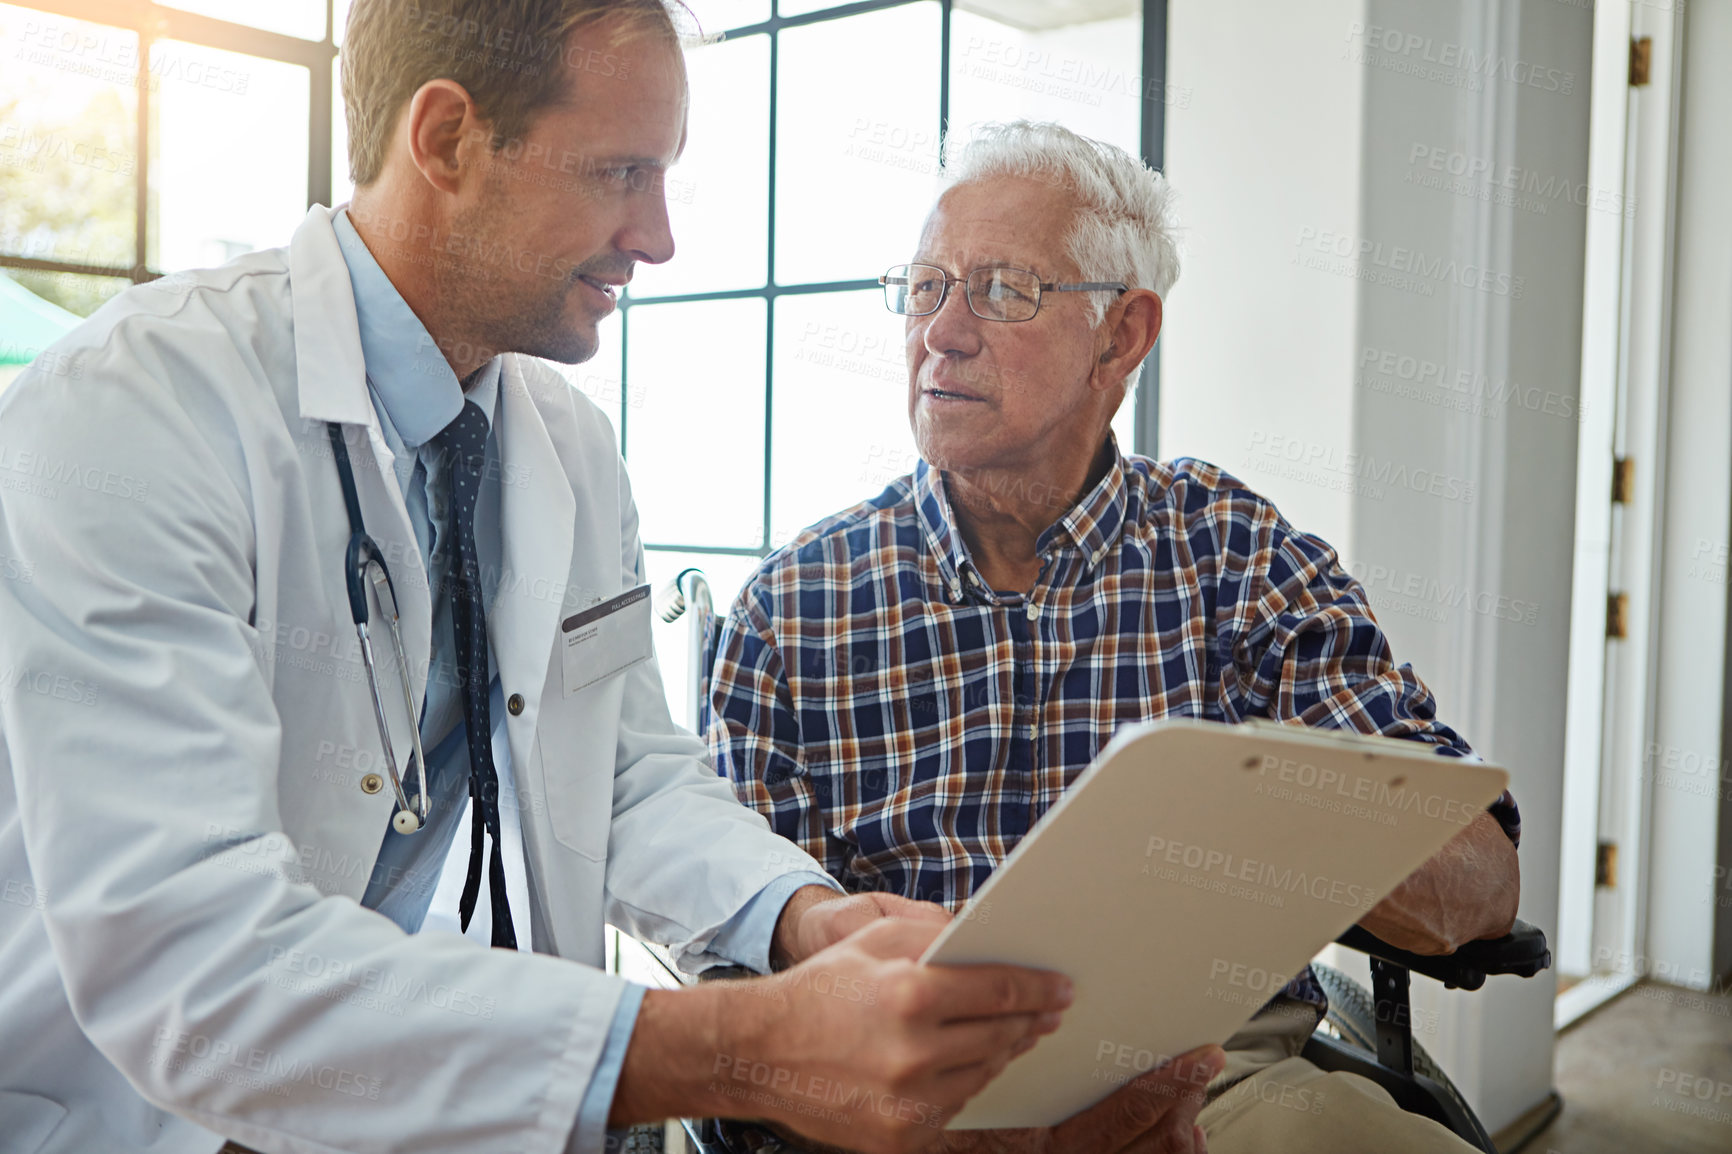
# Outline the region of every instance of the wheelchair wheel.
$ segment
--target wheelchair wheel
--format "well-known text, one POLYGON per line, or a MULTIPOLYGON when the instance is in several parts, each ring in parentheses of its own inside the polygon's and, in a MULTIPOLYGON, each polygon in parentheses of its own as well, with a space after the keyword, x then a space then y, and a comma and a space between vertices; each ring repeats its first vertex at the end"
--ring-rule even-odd
POLYGON ((636 1125, 626 1131, 623 1140, 617 1140, 613 1135, 609 1136, 605 1149, 612 1154, 663 1154, 665 1133, 663 1126, 659 1123, 636 1125))
MULTIPOLYGON (((1374 1000, 1366 988, 1340 970, 1315 962, 1311 965, 1328 998, 1329 1006, 1325 1024, 1341 1040, 1376 1056, 1376 1016, 1374 1000)), ((1414 1072, 1434 1080, 1471 1116, 1466 1102, 1447 1075, 1415 1039, 1413 1045, 1414 1072)))

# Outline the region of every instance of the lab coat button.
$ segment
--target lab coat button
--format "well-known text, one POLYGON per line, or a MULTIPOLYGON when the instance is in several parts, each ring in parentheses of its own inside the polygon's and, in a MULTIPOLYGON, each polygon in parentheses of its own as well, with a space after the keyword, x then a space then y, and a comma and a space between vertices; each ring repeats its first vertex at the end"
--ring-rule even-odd
POLYGON ((513 716, 519 716, 523 712, 524 706, 524 699, 522 694, 514 693, 509 696, 507 703, 508 712, 513 716))
POLYGON ((368 773, 361 779, 360 786, 363 792, 369 795, 376 795, 382 790, 384 782, 381 776, 375 773, 368 773))

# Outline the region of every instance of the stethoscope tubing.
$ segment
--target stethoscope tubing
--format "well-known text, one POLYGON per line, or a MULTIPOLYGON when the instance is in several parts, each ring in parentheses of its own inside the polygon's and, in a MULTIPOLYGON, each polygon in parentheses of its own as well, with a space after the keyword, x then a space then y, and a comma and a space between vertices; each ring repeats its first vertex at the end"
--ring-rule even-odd
POLYGON ((420 737, 406 654, 402 640, 394 586, 382 552, 365 530, 352 466, 340 424, 328 421, 327 428, 340 481, 351 532, 345 555, 345 584, 352 617, 357 633, 386 765, 399 808, 392 825, 400 833, 413 833, 424 826, 430 814, 430 796, 427 785, 425 758, 420 737), (391 635, 411 735, 412 765, 420 791, 414 795, 407 794, 397 765, 376 670, 369 625, 370 613, 366 589, 369 571, 391 635))

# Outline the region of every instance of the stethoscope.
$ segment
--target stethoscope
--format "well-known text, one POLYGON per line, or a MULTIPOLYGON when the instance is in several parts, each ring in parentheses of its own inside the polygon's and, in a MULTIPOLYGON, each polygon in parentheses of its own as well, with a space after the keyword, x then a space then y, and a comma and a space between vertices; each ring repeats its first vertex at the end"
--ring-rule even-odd
POLYGON ((386 765, 399 808, 392 820, 393 829, 400 834, 413 834, 425 824, 430 812, 424 754, 416 720, 418 712, 411 694, 409 668, 401 636, 394 588, 381 550, 365 530, 349 454, 338 423, 326 423, 339 476, 351 530, 345 558, 345 577, 352 618, 358 635, 386 765), (365 584, 370 576, 388 623, 397 661, 406 711, 410 721, 412 748, 411 767, 418 777, 419 794, 407 795, 396 763, 375 666, 369 630, 369 610, 365 584))

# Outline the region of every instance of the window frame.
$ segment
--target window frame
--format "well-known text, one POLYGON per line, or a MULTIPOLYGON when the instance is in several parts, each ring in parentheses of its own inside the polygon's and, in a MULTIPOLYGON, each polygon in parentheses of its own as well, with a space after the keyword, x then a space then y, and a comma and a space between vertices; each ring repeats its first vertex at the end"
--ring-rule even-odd
POLYGON ((334 41, 333 0, 324 0, 325 36, 319 42, 136 0, 8 0, 18 7, 129 31, 139 36, 136 81, 135 241, 133 265, 125 267, 0 254, 0 268, 126 278, 137 284, 159 279, 164 273, 148 266, 150 177, 151 47, 154 41, 173 40, 303 67, 309 71, 308 205, 329 204, 332 192, 333 82, 337 49, 334 41))
MULTIPOLYGON (((334 74, 339 50, 335 42, 334 0, 325 0, 324 39, 314 41, 136 0, 11 0, 21 7, 132 31, 139 37, 136 89, 135 249, 131 268, 0 254, 0 268, 128 278, 136 285, 164 275, 148 266, 150 161, 150 45, 155 40, 174 40, 304 67, 309 72, 308 206, 331 203, 334 74)), ((635 306, 754 298, 766 301, 761 536, 755 546, 723 546, 645 541, 645 550, 705 555, 762 557, 772 551, 775 354, 775 301, 781 296, 867 290, 877 287, 876 279, 780 284, 775 279, 778 80, 781 31, 921 3, 930 0, 862 0, 789 16, 779 15, 780 0, 770 0, 770 18, 720 32, 728 41, 758 34, 769 37, 767 232, 766 279, 762 287, 637 297, 628 288, 620 297, 620 378, 618 424, 621 453, 630 460, 630 313, 635 306)), ((1159 170, 1164 167, 1164 109, 1168 0, 1143 0, 1141 58, 1141 149, 1144 162, 1159 170)), ((1135 451, 1152 454, 1158 442, 1159 346, 1143 367, 1135 397, 1135 451)), ((953 0, 936 0, 940 10, 940 64, 938 122, 941 133, 949 123, 953 0)))
MULTIPOLYGON (((920 3, 930 0, 861 0, 788 16, 779 15, 780 0, 770 0, 769 19, 721 30, 720 38, 729 41, 757 35, 769 36, 767 240, 766 283, 757 287, 662 295, 634 295, 628 287, 620 296, 620 383, 617 419, 621 454, 630 462, 630 335, 632 310, 639 306, 762 298, 766 312, 764 384, 761 537, 754 546, 722 546, 645 540, 645 551, 697 555, 762 557, 773 551, 773 484, 775 372, 775 302, 779 297, 877 289, 877 278, 782 284, 776 281, 776 237, 780 34, 784 31, 920 3)), ((1168 0, 1142 0, 1141 78, 1142 86, 1140 138, 1143 161, 1158 170, 1164 167, 1164 109, 1168 0)), ((1135 397, 1135 452, 1152 453, 1157 443, 1159 363, 1158 350, 1143 365, 1135 397)), ((941 134, 949 122, 953 0, 936 0, 940 9, 940 66, 938 123, 941 134)))

